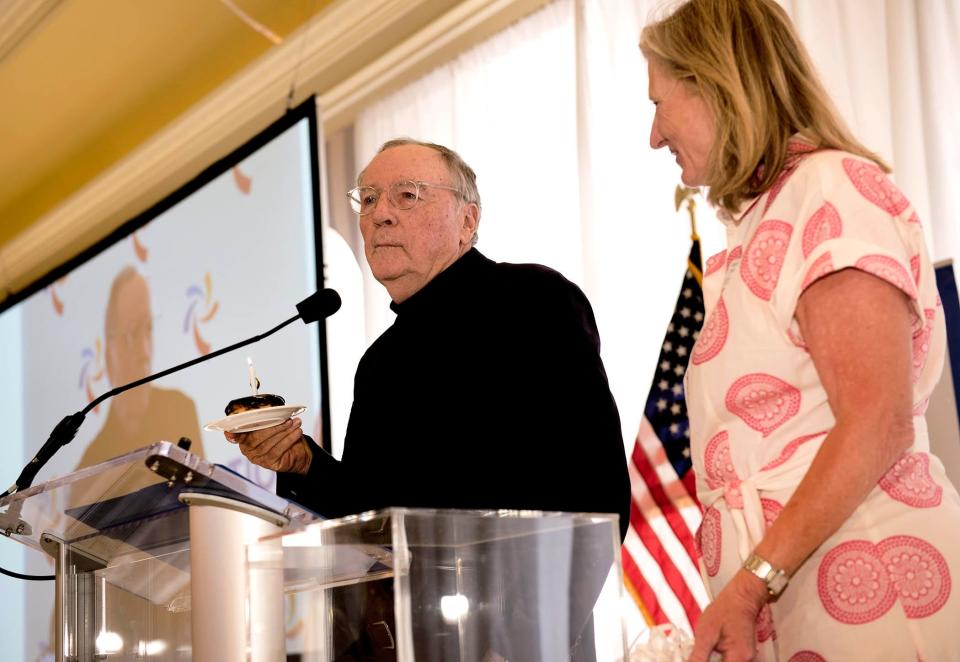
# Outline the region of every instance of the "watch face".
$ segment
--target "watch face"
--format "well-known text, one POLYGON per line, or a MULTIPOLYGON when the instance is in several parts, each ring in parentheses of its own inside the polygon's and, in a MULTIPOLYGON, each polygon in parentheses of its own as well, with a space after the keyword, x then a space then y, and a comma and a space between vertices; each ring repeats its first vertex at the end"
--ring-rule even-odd
POLYGON ((786 575, 782 571, 778 571, 767 580, 768 592, 773 596, 778 596, 786 587, 789 581, 786 575))

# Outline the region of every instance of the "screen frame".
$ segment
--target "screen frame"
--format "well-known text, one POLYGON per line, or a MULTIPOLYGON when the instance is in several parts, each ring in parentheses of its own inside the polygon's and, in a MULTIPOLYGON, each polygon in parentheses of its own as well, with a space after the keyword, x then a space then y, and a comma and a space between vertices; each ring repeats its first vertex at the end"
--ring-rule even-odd
MULTIPOLYGON (((30 284, 0 301, 0 315, 48 286, 119 242, 205 186, 305 118, 308 124, 311 190, 313 213, 315 276, 318 290, 324 288, 326 281, 322 239, 323 224, 321 200, 319 141, 319 126, 315 96, 311 96, 297 106, 290 108, 278 119, 237 148, 209 165, 193 178, 140 213, 125 221, 107 235, 75 256, 55 266, 30 284)), ((326 320, 321 318, 318 323, 321 422, 323 439, 316 442, 326 451, 330 451, 330 420, 326 320)), ((265 327, 271 325, 276 321, 264 320, 265 327)), ((291 313, 297 301, 290 301, 291 313)))

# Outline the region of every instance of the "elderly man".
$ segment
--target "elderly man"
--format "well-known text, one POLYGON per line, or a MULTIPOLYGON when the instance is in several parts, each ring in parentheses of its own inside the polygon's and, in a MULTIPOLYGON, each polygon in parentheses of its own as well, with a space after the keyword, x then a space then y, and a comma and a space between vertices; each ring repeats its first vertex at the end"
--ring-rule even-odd
POLYGON ((591 307, 580 290, 556 272, 541 266, 493 263, 474 248, 481 208, 473 171, 455 152, 438 145, 399 140, 386 143, 358 178, 359 186, 349 192, 359 220, 370 270, 390 294, 397 321, 367 350, 356 372, 354 399, 341 463, 313 445, 303 444, 299 418, 260 432, 227 435, 252 462, 279 472, 279 490, 328 517, 388 506, 471 508, 510 508, 619 513, 622 532, 629 517, 629 484, 617 412, 599 355, 599 340, 591 307))
MULTIPOLYGON (((628 524, 630 491, 618 415, 599 354, 599 338, 590 304, 580 290, 555 271, 542 266, 495 263, 474 249, 480 215, 480 201, 473 170, 454 152, 442 146, 403 139, 387 142, 358 178, 358 186, 349 193, 360 224, 367 260, 374 276, 389 292, 396 321, 366 352, 358 367, 342 462, 303 440, 299 419, 257 432, 227 435, 252 462, 279 472, 278 491, 328 517, 389 506, 555 510, 620 514, 621 535, 628 524)), ((509 659, 534 659, 514 654, 509 659)))

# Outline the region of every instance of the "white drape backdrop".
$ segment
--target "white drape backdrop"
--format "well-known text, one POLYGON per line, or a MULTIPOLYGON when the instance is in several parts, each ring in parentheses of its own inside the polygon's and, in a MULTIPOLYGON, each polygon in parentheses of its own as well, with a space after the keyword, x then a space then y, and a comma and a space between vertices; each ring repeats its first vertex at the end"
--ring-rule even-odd
MULTIPOLYGON (((678 173, 669 156, 652 153, 646 146, 646 130, 652 117, 646 97, 645 65, 635 47, 642 14, 627 3, 618 3, 626 18, 606 3, 575 4, 572 0, 559 0, 361 113, 355 125, 356 162, 365 164, 383 141, 402 134, 454 146, 476 170, 483 203, 478 249, 495 260, 540 263, 553 267, 584 288, 594 306, 603 343, 603 354, 628 441, 632 444, 658 348, 682 278, 689 241, 688 222, 673 213, 672 200, 678 173)), ((375 335, 391 321, 381 287, 368 280, 370 332, 375 335)))
MULTIPOLYGON (((365 164, 383 141, 401 135, 439 142, 457 149, 477 171, 483 206, 478 248, 495 260, 546 263, 582 286, 595 306, 611 387, 619 405, 626 449, 631 449, 662 337, 676 298, 689 245, 689 222, 673 210, 673 193, 680 172, 668 154, 649 150, 648 137, 653 108, 647 99, 646 65, 636 46, 641 26, 664 6, 648 0, 559 0, 360 113, 354 128, 356 163, 365 164)), ((960 256, 960 186, 960 133, 956 131, 960 109, 960 4, 953 0, 783 0, 837 104, 858 137, 892 163, 896 179, 921 213, 934 259, 960 256)), ((370 341, 392 320, 384 291, 367 275, 367 330, 370 341)), ((703 203, 697 212, 705 257, 722 248, 723 233, 703 203)))
MULTIPOLYGON (((559 0, 360 113, 353 129, 357 166, 367 163, 382 142, 401 135, 443 143, 457 150, 476 169, 483 205, 478 248, 490 257, 500 261, 537 262, 556 268, 583 288, 595 307, 610 385, 619 407, 626 453, 632 449, 664 332, 675 304, 691 242, 688 217, 672 208, 680 171, 668 153, 651 151, 648 140, 653 109, 647 98, 646 64, 636 46, 642 25, 663 10, 663 2, 650 0, 559 0)), ((949 0, 780 0, 795 22, 837 106, 859 138, 895 167, 894 177, 921 213, 933 259, 960 258, 960 134, 957 130, 960 105, 960 2, 949 0)), ((367 272, 364 277, 368 343, 392 321, 386 294, 367 272)), ((724 234, 711 209, 701 202, 696 215, 705 258, 723 248, 724 234)), ((624 609, 630 641, 646 628, 637 613, 624 609)))

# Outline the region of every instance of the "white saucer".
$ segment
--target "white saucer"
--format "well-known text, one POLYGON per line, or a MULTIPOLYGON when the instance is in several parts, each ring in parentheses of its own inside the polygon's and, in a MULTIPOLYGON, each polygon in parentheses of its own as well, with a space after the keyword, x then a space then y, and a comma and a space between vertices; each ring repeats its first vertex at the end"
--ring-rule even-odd
POLYGON ((261 408, 230 415, 208 423, 204 426, 204 430, 213 431, 236 432, 249 432, 275 426, 304 411, 307 407, 300 405, 286 405, 261 408))

